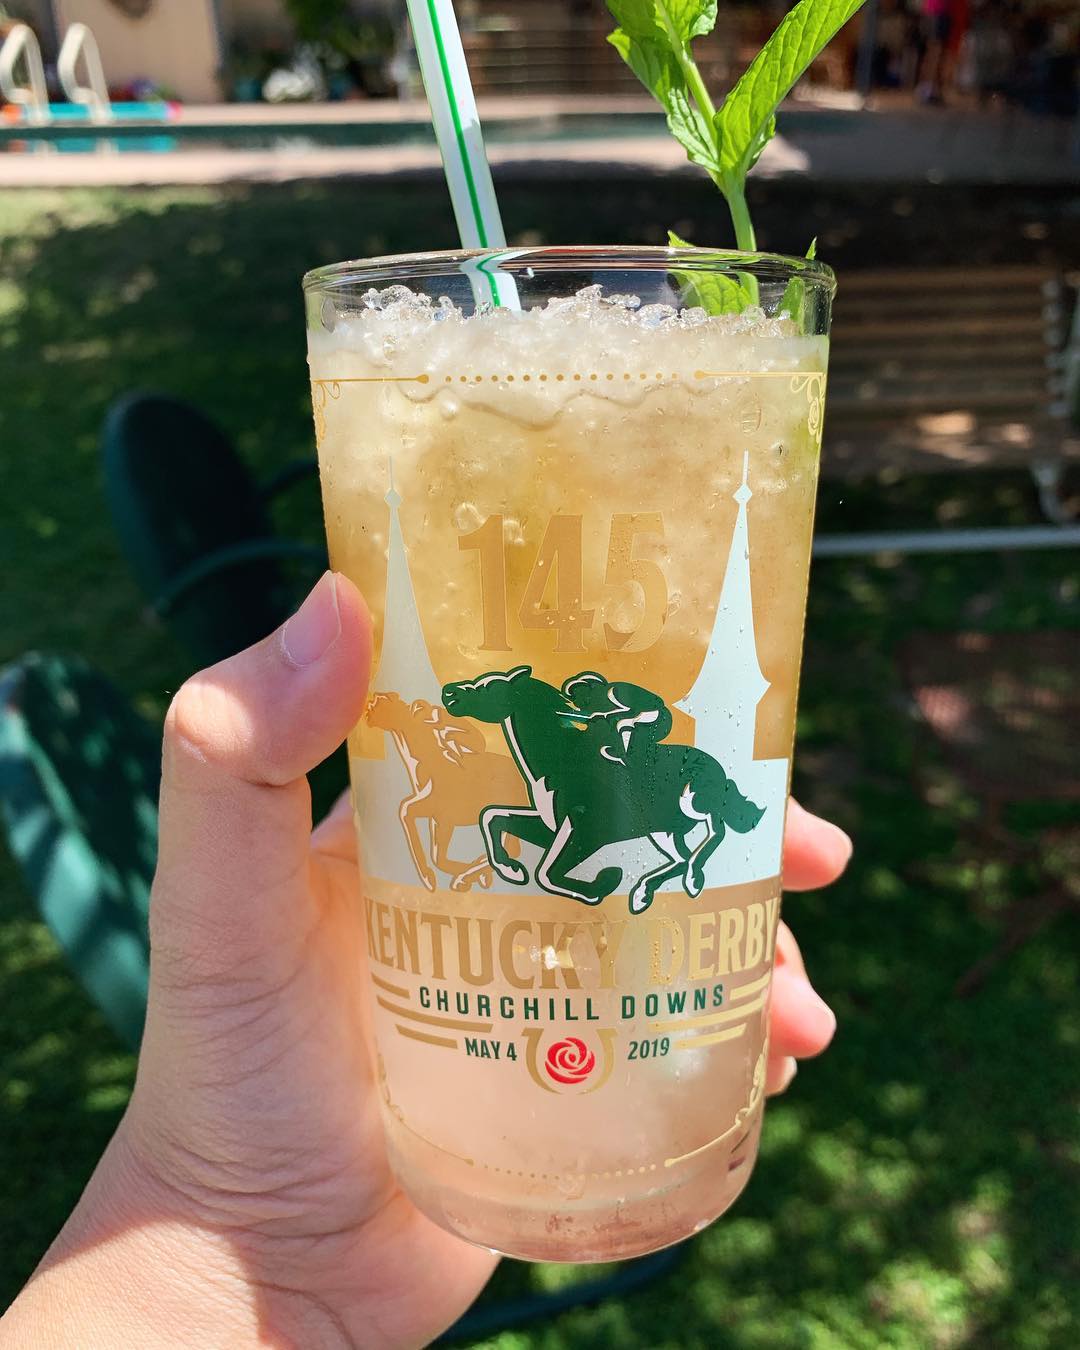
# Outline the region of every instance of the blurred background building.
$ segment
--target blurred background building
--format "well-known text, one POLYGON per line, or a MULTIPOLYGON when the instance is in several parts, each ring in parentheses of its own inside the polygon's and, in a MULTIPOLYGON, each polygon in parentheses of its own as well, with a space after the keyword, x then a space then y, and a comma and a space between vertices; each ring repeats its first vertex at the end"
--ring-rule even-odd
MULTIPOLYGON (((0 11, 33 24, 48 60, 55 59, 60 37, 72 22, 86 22, 97 37, 108 81, 117 93, 152 88, 184 102, 249 101, 298 101, 419 94, 419 85, 409 47, 404 0, 9 0, 0 11)), ((870 0, 860 18, 847 27, 815 64, 810 82, 831 90, 891 90, 931 103, 954 97, 984 101, 993 98, 1063 117, 1076 111, 1080 9, 1075 0, 870 0)), ((597 94, 640 93, 635 78, 623 64, 612 60, 605 39, 612 22, 603 0, 461 0, 458 8, 473 77, 479 93, 597 94)), ((725 4, 716 31, 696 45, 707 82, 723 89, 743 69, 788 6, 775 0, 725 4)))

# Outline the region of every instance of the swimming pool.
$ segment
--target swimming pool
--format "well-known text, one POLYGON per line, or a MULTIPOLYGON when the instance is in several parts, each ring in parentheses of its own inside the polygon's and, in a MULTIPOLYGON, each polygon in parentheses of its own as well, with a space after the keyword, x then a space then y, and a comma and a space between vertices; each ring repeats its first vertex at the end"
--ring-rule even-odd
MULTIPOLYGON (((0 150, 46 145, 60 152, 83 152, 107 146, 119 151, 285 150, 436 145, 430 120, 361 121, 344 123, 319 123, 291 120, 284 114, 280 121, 244 125, 172 123, 166 130, 159 124, 113 124, 106 128, 56 124, 39 127, 0 127, 0 150)), ((662 116, 647 114, 609 116, 593 114, 556 114, 542 117, 492 119, 485 127, 485 138, 492 143, 664 135, 666 129, 662 116)))
MULTIPOLYGON (((164 126, 159 123, 120 122, 102 128, 58 123, 37 127, 0 123, 0 153, 23 153, 47 148, 57 153, 84 153, 97 151, 171 153, 218 151, 288 151, 401 147, 435 147, 431 124, 426 118, 323 123, 290 119, 284 112, 279 122, 260 120, 257 124, 187 123, 182 119, 164 126)), ((669 135, 662 114, 623 112, 563 112, 527 117, 501 117, 484 120, 485 141, 496 146, 521 143, 663 138, 669 135)), ((791 132, 807 114, 794 110, 786 114, 785 130, 791 132)), ((822 113, 812 114, 815 126, 821 130, 822 113)))

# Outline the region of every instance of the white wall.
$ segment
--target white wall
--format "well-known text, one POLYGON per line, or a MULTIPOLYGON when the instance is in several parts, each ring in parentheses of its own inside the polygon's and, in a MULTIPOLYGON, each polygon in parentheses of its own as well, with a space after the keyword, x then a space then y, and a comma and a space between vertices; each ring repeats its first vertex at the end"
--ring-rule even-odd
POLYGON ((141 19, 131 19, 109 0, 53 0, 56 18, 61 37, 73 21, 89 25, 99 45, 107 81, 112 85, 124 84, 143 77, 160 83, 188 103, 218 102, 222 96, 216 75, 221 59, 212 0, 157 0, 141 19))

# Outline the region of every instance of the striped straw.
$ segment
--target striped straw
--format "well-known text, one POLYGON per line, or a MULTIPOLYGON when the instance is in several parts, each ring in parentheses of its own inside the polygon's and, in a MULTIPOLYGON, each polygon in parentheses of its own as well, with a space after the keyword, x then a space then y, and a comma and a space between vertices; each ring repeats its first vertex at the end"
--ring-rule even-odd
MULTIPOLYGON (((468 249, 505 248, 506 241, 483 142, 476 104, 459 31, 451 0, 407 0, 415 45, 462 246, 468 249)), ((514 277, 489 270, 493 260, 484 260, 471 268, 478 299, 480 294, 476 273, 484 278, 493 304, 510 308, 520 308, 514 277)))

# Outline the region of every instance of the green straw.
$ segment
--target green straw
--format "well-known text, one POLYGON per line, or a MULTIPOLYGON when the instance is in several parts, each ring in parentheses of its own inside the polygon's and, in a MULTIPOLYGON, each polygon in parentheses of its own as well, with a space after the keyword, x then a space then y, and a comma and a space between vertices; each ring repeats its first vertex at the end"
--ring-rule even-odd
MULTIPOLYGON (((477 109, 459 31, 451 0, 407 0, 415 45, 452 204, 463 247, 467 249, 501 249, 507 245, 485 151, 477 109)), ((499 307, 520 308, 513 277, 490 269, 496 260, 485 259, 470 269, 484 278, 492 302, 499 307)))

